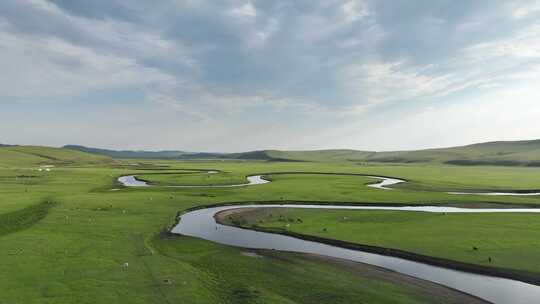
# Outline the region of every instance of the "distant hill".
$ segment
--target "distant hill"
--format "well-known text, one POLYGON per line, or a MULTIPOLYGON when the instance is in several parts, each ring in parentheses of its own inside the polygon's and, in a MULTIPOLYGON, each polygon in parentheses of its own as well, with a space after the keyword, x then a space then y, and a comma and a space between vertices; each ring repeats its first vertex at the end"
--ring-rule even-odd
POLYGON ((461 165, 495 165, 518 166, 540 166, 540 140, 528 140, 526 141, 502 141, 474 144, 465 146, 435 149, 431 149, 412 151, 384 152, 375 153, 366 158, 364 161, 409 163, 414 162, 431 162, 461 165))
POLYGON ((342 161, 365 162, 400 163, 441 163, 459 165, 494 165, 517 166, 540 166, 540 140, 530 140, 528 141, 506 141, 490 142, 457 147, 430 149, 407 151, 377 152, 350 150, 331 150, 309 151, 266 151, 267 155, 282 159, 312 161, 342 161))
POLYGON ((114 161, 110 157, 59 148, 36 146, 7 146, 5 145, 0 147, 0 165, 15 166, 43 165, 48 164, 53 165, 94 164, 109 163, 114 161))
POLYGON ((187 152, 179 151, 145 151, 119 150, 121 151, 106 149, 94 148, 77 145, 67 145, 62 148, 66 149, 78 151, 95 154, 107 156, 114 158, 128 158, 151 159, 174 159, 180 157, 187 152))
POLYGON ((341 149, 305 151, 264 150, 238 153, 203 153, 179 151, 119 151, 84 147, 71 145, 63 148, 119 158, 164 159, 236 159, 278 161, 307 161, 312 162, 335 161, 393 163, 441 163, 459 165, 494 165, 517 166, 540 166, 540 140, 530 140, 526 141, 506 141, 490 142, 456 147, 407 151, 378 152, 341 149))
POLYGON ((62 148, 84 152, 107 156, 119 159, 254 159, 269 160, 271 157, 266 156, 264 151, 259 151, 240 153, 219 153, 197 152, 190 152, 175 150, 155 151, 133 150, 115 150, 95 148, 88 147, 77 145, 67 145, 62 148))
POLYGON ((321 161, 359 161, 365 159, 375 152, 353 150, 341 149, 334 149, 332 150, 324 150, 302 151, 291 151, 269 150, 264 151, 264 152, 268 159, 275 160, 304 161, 320 162, 321 161))

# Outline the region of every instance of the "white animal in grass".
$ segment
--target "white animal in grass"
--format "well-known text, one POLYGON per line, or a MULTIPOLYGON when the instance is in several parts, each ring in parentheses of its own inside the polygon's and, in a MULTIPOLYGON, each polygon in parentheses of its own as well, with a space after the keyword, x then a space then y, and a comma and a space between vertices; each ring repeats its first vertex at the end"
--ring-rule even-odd
POLYGON ((122 268, 126 270, 128 269, 129 265, 129 264, 130 263, 126 262, 122 264, 122 268))

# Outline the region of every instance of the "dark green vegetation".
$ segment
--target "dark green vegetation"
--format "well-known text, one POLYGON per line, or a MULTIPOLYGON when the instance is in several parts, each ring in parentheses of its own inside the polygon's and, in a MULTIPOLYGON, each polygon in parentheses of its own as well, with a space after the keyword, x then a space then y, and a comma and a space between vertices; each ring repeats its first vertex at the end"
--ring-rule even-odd
POLYGON ((26 207, 22 209, 2 214, 0 214, 0 236, 11 233, 28 228, 46 216, 49 210, 54 204, 54 202, 46 201, 41 203, 40 203, 26 207))
POLYGON ((233 224, 249 227, 267 228, 272 231, 297 233, 380 247, 397 249, 419 254, 468 263, 529 273, 540 281, 540 266, 537 261, 540 256, 540 222, 538 214, 503 214, 499 213, 477 214, 442 214, 417 212, 371 211, 289 209, 288 209, 269 208, 242 212, 228 217, 225 220, 233 224))
MULTIPOLYGON (((496 204, 535 205, 540 203, 537 197, 502 197, 456 196, 429 191, 443 189, 529 189, 540 186, 540 177, 536 168, 506 167, 465 167, 441 165, 391 164, 358 165, 356 161, 303 162, 235 161, 117 160, 73 150, 35 147, 1 147, 0 152, 0 293, 0 303, 327 303, 464 303, 451 297, 437 298, 424 289, 381 276, 371 276, 369 271, 352 272, 332 263, 278 252, 259 252, 263 257, 246 255, 242 249, 227 247, 187 237, 172 236, 162 231, 173 222, 176 212, 197 206, 231 202, 300 201, 335 202, 448 204, 459 205, 492 205, 496 204), (245 175, 264 173, 274 182, 263 185, 227 189, 123 188, 115 182, 119 175, 136 174, 158 184, 208 184, 245 182, 245 175), (353 173, 397 176, 411 181, 391 192, 364 187, 375 180, 362 176, 344 175, 297 174, 293 172, 353 173), (218 174, 208 175, 197 170, 220 169, 218 174), (49 171, 39 169, 53 164, 49 171), (274 172, 290 172, 286 174, 270 174, 274 172)), ((480 223, 494 222, 523 228, 523 218, 504 218, 474 219, 480 223)), ((475 225, 462 221, 465 228, 482 232, 484 225, 475 225)), ((488 244, 479 244, 479 256, 489 249, 488 244)), ((511 263, 507 257, 492 255, 506 263, 511 263)), ((438 226, 437 221, 431 220, 431 226, 438 226)), ((528 227, 536 227, 527 219, 528 227)))
POLYGON ((540 140, 530 140, 526 141, 491 142, 457 147, 411 151, 404 151, 382 152, 350 150, 290 151, 267 150, 238 153, 199 153, 179 151, 160 151, 156 152, 144 151, 117 151, 70 145, 65 148, 86 152, 90 152, 118 158, 181 159, 236 159, 278 161, 340 162, 347 161, 352 162, 407 163, 440 163, 456 165, 482 165, 487 166, 491 165, 502 166, 529 166, 536 167, 540 166, 540 140))

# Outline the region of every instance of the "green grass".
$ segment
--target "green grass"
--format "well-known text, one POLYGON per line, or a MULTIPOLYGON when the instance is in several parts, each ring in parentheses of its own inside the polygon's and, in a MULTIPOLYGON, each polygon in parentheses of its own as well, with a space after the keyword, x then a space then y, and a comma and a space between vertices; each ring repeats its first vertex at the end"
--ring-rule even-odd
POLYGON ((540 216, 536 214, 504 214, 500 213, 472 214, 446 214, 415 212, 380 211, 285 209, 272 209, 260 210, 234 216, 230 220, 249 227, 253 225, 265 228, 270 228, 326 238, 342 240, 355 243, 403 250, 420 254, 480 265, 534 272, 540 279, 540 265, 538 261, 540 254, 540 216))
MULTIPOLYGON (((540 204, 540 199, 535 197, 490 197, 472 196, 460 197, 429 191, 418 191, 413 185, 429 188, 534 188, 540 181, 539 174, 533 168, 465 167, 430 165, 381 165, 363 166, 347 162, 312 163, 306 162, 216 161, 148 161, 130 160, 119 163, 95 162, 93 158, 65 155, 54 149, 26 148, 24 152, 0 148, 0 210, 0 222, 10 223, 0 237, 0 303, 303 303, 441 303, 420 293, 416 289, 346 271, 339 267, 313 260, 305 260, 302 256, 274 253, 263 258, 252 258, 241 254, 243 250, 185 237, 164 237, 159 233, 173 222, 177 212, 196 206, 227 202, 306 201, 401 203, 490 204, 497 202, 516 204, 540 204), (273 183, 229 189, 122 188, 115 182, 119 175, 137 174, 164 184, 215 183, 235 183, 245 180, 246 175, 271 172, 333 172, 390 175, 411 180, 410 185, 393 191, 384 191, 364 186, 374 180, 360 176, 304 174, 268 174, 273 183), (206 174, 157 174, 181 169, 216 169, 224 172, 208 178, 206 174), (51 162, 56 165, 50 172, 38 171, 37 166, 51 162), (41 208, 44 201, 58 202, 44 214, 41 208), (127 261, 129 265, 127 270, 121 267, 127 261), (128 165, 143 162, 140 166, 128 165)), ((506 218, 501 225, 523 225, 522 218, 506 218)), ((538 252, 525 246, 524 255, 538 252)), ((482 229, 480 225, 471 227, 471 232, 482 229)))
POLYGON ((137 178, 144 180, 152 184, 159 185, 221 185, 242 184, 247 183, 246 177, 227 172, 224 172, 209 174, 205 172, 190 171, 192 172, 187 171, 182 173, 153 174, 138 174, 137 178))
MULTIPOLYGON (((113 185, 111 176, 125 173, 118 170, 89 168, 72 169, 58 168, 56 174, 47 176, 28 187, 31 192, 44 192, 60 202, 45 218, 31 226, 0 237, 0 252, 8 253, 0 261, 0 271, 7 276, 0 276, 0 289, 3 301, 31 303, 127 303, 166 303, 180 301, 184 303, 318 303, 350 303, 366 301, 385 303, 431 303, 410 290, 387 282, 367 279, 346 273, 332 266, 298 260, 285 263, 282 258, 258 260, 241 255, 241 250, 186 238, 175 238, 171 240, 154 239, 155 234, 171 221, 177 211, 200 204, 211 203, 216 199, 208 196, 205 191, 173 191, 130 189, 115 192, 105 191, 104 184, 113 185), (129 270, 124 270, 121 265, 129 261, 129 270), (300 294, 296 292, 296 287, 305 290, 300 294), (308 274, 313 280, 303 282, 308 274), (275 269, 273 273, 268 273, 268 269, 275 269), (170 280, 171 286, 163 280, 170 280)), ((214 191, 214 195, 236 199, 243 190, 214 191)), ((11 187, 24 187, 14 182, 11 187)))
POLYGON ((46 201, 41 203, 18 210, 3 214, 0 214, 0 236, 11 233, 31 227, 34 224, 45 217, 52 206, 54 206, 54 202, 46 201))
POLYGON ((35 146, 6 146, 4 147, 0 147, 0 166, 9 167, 25 166, 48 165, 59 165, 76 164, 80 165, 85 164, 96 164, 111 163, 112 159, 108 157, 71 150, 58 148, 35 146))
MULTIPOLYGON (((304 260, 294 254, 282 254, 268 253, 261 257, 250 257, 242 254, 240 250, 185 237, 174 237, 170 238, 157 238, 153 243, 158 252, 168 257, 172 264, 188 261, 190 266, 197 270, 189 283, 182 284, 185 279, 172 272, 168 278, 179 285, 202 284, 198 288, 208 289, 216 298, 210 298, 192 299, 193 303, 201 303, 208 300, 223 303, 378 303, 422 303, 430 300, 420 298, 404 289, 391 284, 359 277, 327 265, 304 260)), ((172 299, 180 301, 185 297, 175 287, 167 290, 172 299)), ((187 294, 197 294, 196 289, 187 294)))
MULTIPOLYGON (((307 172, 350 173, 391 176, 409 180, 407 182, 393 187, 405 190, 421 190, 427 192, 438 192, 468 190, 524 190, 540 188, 540 178, 539 169, 535 168, 515 167, 465 167, 445 165, 369 165, 361 166, 348 163, 280 163, 254 162, 247 163, 242 162, 225 164, 206 162, 189 162, 181 164, 182 168, 201 168, 214 165, 223 168, 225 172, 213 175, 201 174, 155 175, 147 175, 137 172, 139 177, 160 184, 225 184, 246 183, 245 176, 259 173, 296 171, 307 172)), ((280 180, 279 175, 268 175, 273 179, 280 180)), ((326 180, 331 180, 338 177, 321 176, 326 180)), ((306 178, 295 176, 298 181, 306 178)), ((516 198, 503 198, 507 200, 516 198)))

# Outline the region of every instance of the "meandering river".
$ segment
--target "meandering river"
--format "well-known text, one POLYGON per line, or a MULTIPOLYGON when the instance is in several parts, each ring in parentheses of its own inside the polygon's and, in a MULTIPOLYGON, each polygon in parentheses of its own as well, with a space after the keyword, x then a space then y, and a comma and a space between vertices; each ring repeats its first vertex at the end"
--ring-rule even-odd
MULTIPOLYGON (((257 185, 268 183, 271 181, 264 179, 263 175, 252 175, 246 177, 247 183, 240 184, 220 185, 173 185, 161 186, 161 187, 184 188, 230 188, 257 185)), ((475 195, 498 196, 540 196, 540 192, 534 191, 529 192, 446 192, 447 194, 458 195, 475 195)), ((356 174, 359 176, 363 176, 379 180, 379 182, 366 185, 369 187, 384 190, 394 190, 388 186, 390 186, 406 182, 405 180, 389 177, 375 176, 356 174)), ((136 175, 119 176, 118 180, 123 186, 130 187, 147 187, 152 185, 144 181, 137 179, 136 175)), ((296 173, 292 172, 286 174, 322 174, 320 173, 296 173)), ((214 174, 219 173, 218 171, 208 171, 207 174, 214 174)), ((281 173, 270 173, 265 175, 279 174, 283 174, 281 173)), ((343 174, 346 175, 357 175, 355 174, 343 174)))
MULTIPOLYGON (((224 188, 239 187, 269 183, 270 181, 266 180, 260 175, 254 175, 252 176, 247 176, 247 183, 241 184, 217 185, 171 185, 163 186, 161 187, 178 188, 224 188)), ((152 185, 144 181, 137 179, 135 175, 119 176, 118 180, 121 184, 127 187, 148 187, 152 185)), ((217 171, 208 171, 207 174, 213 174, 217 171)))
POLYGON ((319 205, 286 205, 250 205, 217 207, 195 210, 182 215, 179 224, 172 229, 173 233, 191 236, 227 245, 256 249, 269 249, 294 252, 317 254, 370 264, 411 276, 440 284, 478 297, 494 303, 532 304, 540 302, 540 286, 525 283, 520 281, 470 273, 421 263, 399 258, 370 253, 333 246, 282 235, 244 229, 220 224, 216 222, 214 215, 219 212, 241 207, 252 208, 266 208, 270 207, 283 208, 308 208, 331 209, 370 210, 390 210, 408 212, 444 212, 448 213, 513 212, 529 212, 540 213, 540 209, 470 209, 462 208, 425 206, 417 207, 406 206, 402 207, 319 205))
MULTIPOLYGON (((540 302, 540 286, 509 279, 471 273, 421 263, 400 258, 348 249, 282 235, 256 231, 218 224, 214 217, 217 212, 238 208, 308 208, 331 209, 372 210, 388 210, 410 212, 483 213, 487 212, 508 213, 512 212, 529 213, 540 213, 540 209, 474 209, 432 206, 405 206, 401 207, 369 206, 317 205, 286 205, 250 205, 217 207, 195 210, 182 215, 179 224, 172 229, 173 233, 196 237, 227 245, 256 249, 267 249, 324 255, 368 264, 395 271, 407 275, 437 283, 478 297, 494 303, 532 304, 540 302)), ((247 183, 227 185, 179 185, 162 187, 181 188, 221 188, 240 187, 270 183, 261 175, 247 176, 247 183)), ((395 178, 364 175, 379 181, 366 186, 384 190, 394 190, 390 186, 407 181, 395 178)), ((146 182, 137 179, 135 175, 118 177, 120 183, 128 187, 146 187, 153 186, 146 182)), ((540 193, 487 192, 478 193, 458 192, 448 192, 449 194, 464 195, 540 195, 540 193)), ((217 173, 209 170, 208 174, 217 173)))

